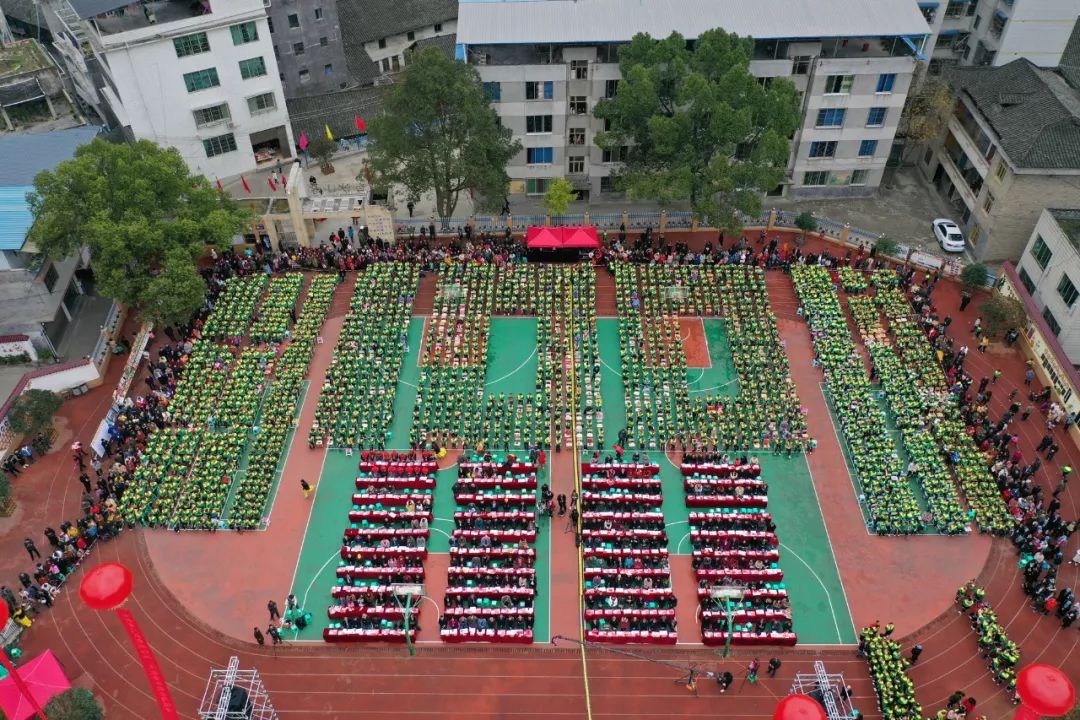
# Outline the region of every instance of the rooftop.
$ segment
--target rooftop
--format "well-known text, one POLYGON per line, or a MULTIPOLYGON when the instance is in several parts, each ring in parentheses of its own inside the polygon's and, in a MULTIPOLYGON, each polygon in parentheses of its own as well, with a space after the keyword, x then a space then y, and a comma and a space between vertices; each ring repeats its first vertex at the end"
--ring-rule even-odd
POLYGON ((637 32, 645 32, 655 37, 665 37, 676 31, 688 38, 696 38, 704 31, 719 27, 731 32, 760 39, 915 36, 929 35, 930 30, 916 3, 909 0, 489 0, 462 0, 459 10, 458 42, 465 44, 576 43, 613 43, 629 41, 637 32))
POLYGON ((5 47, 0 47, 0 78, 5 78, 46 68, 52 65, 52 61, 38 43, 32 38, 15 42, 5 47))
POLYGON ((32 190, 33 186, 14 186, 10 187, 0 187, 0 250, 19 250, 23 246, 28 232, 33 223, 33 217, 26 199, 26 194, 32 190))
POLYGON ((82 18, 91 18, 101 34, 108 35, 141 29, 211 13, 210 0, 148 0, 136 6, 116 0, 72 0, 73 5, 82 18))
POLYGON ((979 111, 996 133, 1005 152, 1015 167, 1023 169, 1071 170, 1080 169, 1080 89, 1069 84, 1068 77, 1057 69, 1040 68, 1026 59, 1018 59, 1000 67, 955 67, 946 70, 946 76, 955 89, 979 111))
POLYGON ((93 141, 100 129, 92 124, 79 127, 48 132, 21 132, 0 134, 0 157, 5 159, 0 165, 0 187, 19 186, 27 186, 32 184, 36 175, 43 170, 52 169, 60 162, 71 158, 78 146, 93 141))
POLYGON ((456 18, 458 14, 458 0, 338 0, 338 14, 343 37, 360 43, 372 42, 384 38, 402 34, 456 18))
POLYGON ((1080 209, 1047 209, 1075 248, 1080 250, 1080 209))

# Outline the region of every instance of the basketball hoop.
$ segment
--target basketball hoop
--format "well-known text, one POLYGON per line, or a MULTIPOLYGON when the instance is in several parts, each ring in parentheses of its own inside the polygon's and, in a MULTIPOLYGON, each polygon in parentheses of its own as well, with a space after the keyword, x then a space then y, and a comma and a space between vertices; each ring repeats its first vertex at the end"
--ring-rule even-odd
POLYGON ((745 595, 745 589, 738 586, 716 586, 710 590, 709 594, 710 598, 717 601, 732 600, 741 600, 745 595))
POLYGON ((414 647, 411 636, 412 618, 412 611, 414 607, 414 598, 423 598, 425 594, 423 585, 412 583, 393 583, 389 586, 394 596, 395 600, 404 612, 404 630, 406 643, 410 657, 415 655, 414 647), (403 604, 401 598, 406 598, 403 604))
POLYGON ((423 585, 419 584, 401 583, 394 583, 389 586, 394 595, 399 597, 408 596, 424 596, 425 594, 423 585))

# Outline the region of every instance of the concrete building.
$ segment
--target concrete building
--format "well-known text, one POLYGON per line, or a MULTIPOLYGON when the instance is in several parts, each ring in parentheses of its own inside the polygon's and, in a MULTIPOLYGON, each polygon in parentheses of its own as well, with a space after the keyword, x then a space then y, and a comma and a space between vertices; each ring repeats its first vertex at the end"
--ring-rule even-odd
POLYGON ((399 71, 406 64, 406 52, 419 41, 429 38, 453 34, 457 28, 458 0, 338 0, 338 12, 341 19, 347 54, 361 59, 365 54, 374 64, 382 81, 388 81, 390 75, 399 71))
POLYGON ((1014 263, 1018 279, 1036 305, 1038 312, 1063 348, 1072 365, 1080 367, 1080 315, 1077 302, 1080 296, 1080 209, 1043 209, 1020 258, 1014 263))
POLYGON ((1000 66, 1022 57, 1041 67, 1053 67, 1059 64, 1072 29, 1080 15, 1080 4, 1075 0, 940 0, 918 0, 918 4, 926 15, 933 31, 932 51, 930 61, 931 72, 938 72, 942 67, 981 65, 1000 66))
POLYGON ((0 45, 0 130, 10 131, 48 124, 49 129, 59 129, 84 124, 82 119, 67 93, 59 68, 38 42, 32 39, 25 39, 0 45))
POLYGON ((964 228, 973 256, 984 261, 1015 259, 1021 252, 1044 206, 1080 207, 1080 26, 1079 22, 1057 68, 1041 68, 1023 58, 999 67, 948 68, 944 75, 956 92, 956 107, 941 135, 922 150, 919 162, 923 174, 957 210, 954 219, 964 228))
POLYGON ((462 0, 458 25, 458 56, 475 65, 493 97, 503 122, 525 146, 508 168, 514 193, 542 194, 553 177, 568 177, 582 193, 594 196, 612 191, 610 176, 620 160, 619 153, 602 151, 593 140, 603 124, 591 115, 597 101, 616 92, 619 76, 617 49, 640 31, 661 39, 676 30, 691 40, 712 27, 755 38, 755 53, 749 69, 764 82, 777 77, 789 78, 803 94, 803 122, 794 139, 787 181, 772 192, 800 198, 872 195, 879 185, 921 49, 931 29, 913 0, 818 0, 813 4, 791 0, 719 2, 704 0, 549 0, 545 2, 491 2, 462 0))
POLYGON ((151 0, 135 6, 121 0, 46 0, 42 3, 55 38, 65 39, 94 61, 88 68, 89 79, 127 136, 177 148, 193 171, 214 179, 248 171, 293 156, 294 142, 263 0, 195 0, 151 0))
POLYGON ((81 253, 60 261, 50 261, 25 241, 33 220, 26 198, 37 173, 71 157, 77 146, 92 141, 99 129, 93 126, 83 126, 57 131, 8 133, 0 136, 0 156, 6 160, 0 166, 0 336, 24 336, 39 349, 48 349, 55 354, 73 350, 71 356, 82 356, 92 349, 100 332, 99 328, 111 306, 111 302, 94 294, 91 258, 81 253))
POLYGON ((336 2, 332 0, 271 0, 265 3, 269 28, 286 98, 308 97, 343 90, 357 84, 351 77, 347 64, 336 2))

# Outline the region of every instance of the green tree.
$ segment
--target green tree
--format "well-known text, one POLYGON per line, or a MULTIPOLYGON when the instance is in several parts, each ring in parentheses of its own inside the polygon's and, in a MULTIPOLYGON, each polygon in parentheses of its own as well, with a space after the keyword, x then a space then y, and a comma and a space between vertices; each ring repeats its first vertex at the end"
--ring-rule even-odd
POLYGON ((12 405, 8 414, 8 419, 13 431, 20 435, 35 435, 51 427, 53 416, 62 404, 62 398, 54 392, 46 390, 30 389, 19 396, 12 405))
POLYGON ((383 114, 369 121, 369 165, 377 185, 403 184, 410 196, 419 197, 429 192, 435 194, 437 215, 451 218, 463 190, 474 194, 481 207, 500 207, 508 187, 507 164, 521 149, 521 144, 513 140, 511 131, 500 123, 474 67, 453 60, 437 48, 429 48, 410 55, 411 62, 385 96, 383 114))
POLYGON ((761 194, 782 182, 789 157, 789 144, 799 122, 799 95, 791 81, 775 77, 767 89, 748 71, 755 42, 717 29, 703 32, 690 51, 686 39, 677 33, 658 41, 646 34, 639 34, 618 53, 622 78, 615 96, 598 102, 594 115, 610 123, 610 130, 597 135, 597 143, 605 149, 625 153, 626 162, 617 179, 633 198, 652 198, 665 205, 689 200, 692 212, 704 223, 729 231, 741 231, 740 213, 755 217, 761 212, 761 194))
POLYGON ((104 711, 90 690, 82 688, 72 688, 55 696, 47 703, 43 709, 50 720, 101 720, 104 716, 104 711))
POLYGON ((963 284, 970 289, 977 289, 986 287, 989 276, 989 272, 986 266, 980 263, 971 263, 962 270, 960 277, 963 284))
POLYGON ((955 103, 953 91, 950 85, 939 76, 924 74, 908 97, 898 125, 897 136, 907 140, 906 148, 912 149, 937 137, 943 128, 947 126, 949 117, 952 113, 955 103))
POLYGON ((885 235, 881 235, 874 243, 875 253, 880 256, 887 256, 894 257, 899 249, 899 245, 896 240, 885 235))
POLYGON ((799 213, 795 220, 796 227, 802 231, 802 240, 805 241, 806 235, 810 232, 815 232, 818 228, 818 221, 810 211, 804 211, 799 213))
POLYGON ((565 214, 570 204, 578 199, 578 195, 569 181, 562 177, 553 179, 540 204, 553 216, 560 216, 565 214))
POLYGON ((998 292, 993 292, 984 303, 979 306, 979 311, 983 321, 983 326, 987 335, 995 339, 1000 338, 1012 328, 1023 329, 1027 324, 1029 317, 1024 304, 1014 297, 1006 296, 998 292))
POLYGON ((321 168, 328 167, 332 167, 333 158, 338 149, 338 145, 323 135, 318 135, 310 144, 307 150, 311 157, 315 158, 321 168))
POLYGON ((183 297, 186 303, 169 316, 182 321, 201 306, 203 298, 190 292, 195 282, 203 283, 195 264, 209 244, 224 250, 250 217, 226 195, 212 186, 205 177, 192 175, 178 152, 144 140, 129 144, 115 144, 99 139, 76 149, 75 157, 39 174, 28 198, 35 220, 28 239, 53 260, 68 257, 85 245, 93 255, 98 288, 103 294, 141 311, 158 302, 160 294, 183 297))

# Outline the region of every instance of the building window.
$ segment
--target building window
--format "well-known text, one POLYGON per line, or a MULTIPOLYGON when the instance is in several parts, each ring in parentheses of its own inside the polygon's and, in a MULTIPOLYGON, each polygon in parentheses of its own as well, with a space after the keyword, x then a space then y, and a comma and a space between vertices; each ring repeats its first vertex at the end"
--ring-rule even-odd
POLYGON ((378 47, 381 49, 385 49, 387 46, 387 39, 385 38, 380 38, 378 42, 378 47))
POLYGON ((43 277, 43 282, 49 292, 52 293, 58 280, 58 273, 54 265, 50 263, 43 277))
POLYGON ((1005 179, 1007 174, 1007 167, 1004 161, 1000 160, 995 171, 995 176, 998 181, 1002 183, 1005 179))
POLYGON ((434 32, 438 33, 442 31, 443 27, 441 23, 436 23, 434 26, 434 32))
POLYGON ((188 92, 190 93, 219 86, 220 82, 216 68, 209 68, 184 74, 183 78, 188 92))
POLYGON ((210 48, 206 32, 201 32, 179 37, 174 39, 174 46, 177 57, 184 57, 201 53, 208 52, 210 48))
POLYGON ((276 95, 272 92, 268 92, 248 98, 247 101, 250 115, 255 115, 271 111, 276 109, 276 95))
POLYGON ((775 78, 773 77, 758 77, 757 80, 764 90, 768 91, 770 87, 775 78))
POLYGON ((415 40, 415 33, 414 31, 410 31, 408 32, 407 33, 407 39, 410 43, 411 42, 415 40))
POLYGON ((884 107, 875 107, 869 109, 866 123, 868 127, 878 127, 883 126, 886 118, 888 109, 884 107))
POLYGON ((837 141, 816 141, 811 143, 809 155, 810 158, 821 158, 834 157, 837 145, 837 141))
POLYGON ((994 37, 1000 37, 1004 30, 1008 18, 999 12, 995 12, 991 19, 990 32, 994 37))
POLYGON ((553 98, 553 81, 546 81, 542 82, 534 81, 526 82, 526 100, 537 100, 542 99, 549 100, 553 98))
POLYGON ((819 109, 815 126, 820 128, 827 127, 842 127, 845 115, 845 110, 841 108, 835 108, 833 109, 819 109))
POLYGON ((1027 272, 1025 268, 1021 267, 1018 273, 1021 282, 1029 294, 1029 295, 1035 293, 1036 284, 1035 283, 1027 272))
POLYGON ((309 70, 305 69, 301 69, 298 74, 300 83, 303 84, 307 84, 310 80, 310 75, 309 70))
POLYGON ((923 164, 929 166, 933 158, 933 149, 928 147, 924 154, 923 160, 923 164))
POLYGON ((268 15, 267 19, 268 29, 271 34, 275 33, 274 32, 274 28, 272 19, 268 15))
POLYGON ((860 144, 858 156, 861 157, 871 157, 876 154, 878 144, 878 140, 863 140, 860 144))
POLYGON ((305 53, 304 42, 294 42, 292 46, 295 55, 302 55, 305 53))
POLYGON ((1061 279, 1057 287, 1057 292, 1064 303, 1071 308, 1080 294, 1067 274, 1063 274, 1061 279))
POLYGON ((323 11, 321 7, 314 8, 314 16, 315 20, 323 20, 323 11))
POLYGON ((287 18, 288 26, 293 29, 300 28, 300 23, 298 14, 289 14, 287 18))
POLYGON ((501 84, 498 82, 483 82, 483 89, 486 95, 491 102, 500 102, 501 98, 501 84))
POLYGON ((950 0, 945 11, 945 18, 958 18, 963 17, 969 4, 970 3, 964 1, 950 0))
POLYGON ((568 163, 568 173, 574 175, 579 175, 584 173, 585 169, 585 160, 584 156, 570 156, 568 163))
POLYGON ((825 94, 850 94, 854 76, 850 75, 831 75, 826 77, 825 94))
POLYGON ((254 21, 251 21, 231 26, 230 29, 234 45, 239 45, 257 41, 258 37, 257 27, 254 21))
POLYGON ((1042 316, 1053 333, 1056 337, 1060 334, 1061 328, 1060 324, 1059 324, 1048 306, 1042 310, 1042 316))
POLYGON ((850 185, 865 185, 869 174, 869 171, 865 169, 857 169, 852 171, 850 178, 850 185))
POLYGON ((829 173, 826 171, 813 171, 803 173, 803 186, 822 186, 827 184, 829 173))
POLYGON ((584 115, 588 113, 587 100, 586 96, 572 96, 569 100, 569 109, 572 114, 584 115))
POLYGON ((396 55, 391 57, 391 62, 392 70, 396 72, 400 70, 400 62, 399 57, 396 55))
POLYGON ((571 145, 585 145, 586 132, 584 128, 574 128, 569 130, 568 143, 571 145))
POLYGON ((319 45, 324 47, 328 45, 328 37, 322 35, 319 39, 319 45))
POLYGON ((615 185, 614 178, 610 176, 602 176, 600 179, 600 192, 605 193, 609 193, 616 192, 617 189, 615 185))
POLYGON ((920 9, 928 25, 933 25, 937 10, 937 5, 932 6, 921 6, 920 9))
POLYGON ((215 124, 230 119, 229 107, 227 103, 223 103, 215 106, 193 110, 193 115, 197 127, 203 127, 215 124))
POLYGON ((262 76, 267 74, 265 63, 263 57, 257 57, 239 61, 239 67, 241 76, 244 80, 262 76))
POLYGON ((879 75, 876 91, 878 93, 892 93, 896 77, 895 73, 885 73, 879 75))
POLYGON ((334 74, 334 72, 332 64, 324 64, 324 76, 328 77, 332 77, 334 74))
POLYGON ((606 80, 605 85, 604 98, 611 98, 615 97, 618 87, 619 81, 616 79, 612 80, 606 80))
POLYGON ((527 154, 526 160, 528 165, 551 164, 553 159, 553 149, 550 147, 537 147, 535 148, 527 148, 526 152, 527 154))
POLYGON ((792 58, 793 62, 792 75, 805 75, 809 73, 810 65, 812 58, 811 56, 796 56, 792 58))
POLYGON ((203 140, 204 148, 208 159, 225 153, 236 151, 237 147, 233 133, 228 133, 223 135, 203 140))
POLYGON ((1051 259, 1053 253, 1044 241, 1042 237, 1037 235, 1036 240, 1031 249, 1030 254, 1034 258, 1041 269, 1045 270, 1051 259))
POLYGON ((573 79, 580 80, 584 80, 588 78, 588 62, 585 60, 572 60, 570 64, 571 68, 571 75, 573 79))
POLYGON ((526 117, 526 130, 527 134, 539 134, 552 132, 552 115, 531 115, 526 117))
POLYGON ((540 195, 546 193, 550 180, 543 178, 531 178, 526 180, 526 193, 530 195, 540 195))
POLYGON ((989 214, 991 212, 994 205, 994 199, 991 193, 988 192, 986 197, 984 201, 983 208, 985 212, 989 214))
POLYGON ((383 59, 382 62, 382 71, 385 72, 389 72, 390 68, 390 64, 389 59, 383 59))
POLYGON ((602 150, 602 162, 606 163, 619 162, 625 162, 628 155, 629 146, 621 146, 613 150, 608 149, 602 150))

